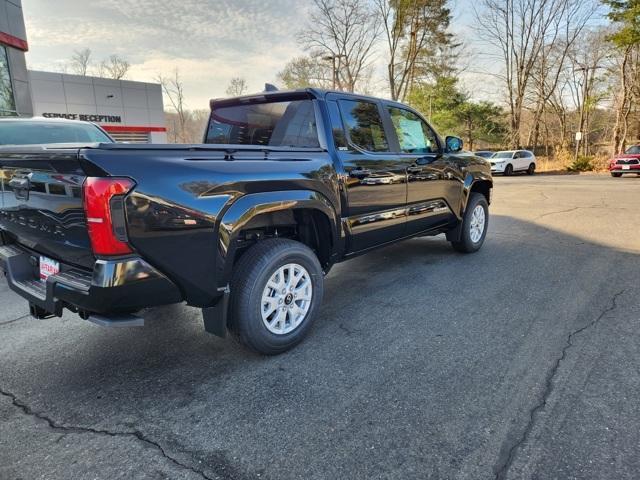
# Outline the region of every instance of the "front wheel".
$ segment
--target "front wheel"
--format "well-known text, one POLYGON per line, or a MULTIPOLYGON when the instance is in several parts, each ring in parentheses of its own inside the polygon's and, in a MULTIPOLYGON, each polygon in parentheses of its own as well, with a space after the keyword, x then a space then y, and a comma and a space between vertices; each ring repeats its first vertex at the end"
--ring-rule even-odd
POLYGON ((323 274, 321 266, 314 252, 302 243, 287 239, 268 239, 255 244, 242 256, 235 269, 231 287, 231 317, 229 327, 240 343, 262 354, 273 355, 285 352, 300 342, 307 335, 322 300, 323 292, 323 274))
POLYGON ((504 172, 504 176, 511 176, 513 173, 513 166, 510 164, 508 164, 505 168, 504 172))
POLYGON ((484 242, 488 228, 489 216, 488 204, 485 196, 479 193, 473 192, 470 196, 461 226, 461 233, 460 240, 451 242, 452 247, 457 251, 464 253, 471 253, 480 249, 484 242))
POLYGON ((611 172, 611 176, 615 178, 618 178, 622 176, 622 173, 615 172, 611 172))

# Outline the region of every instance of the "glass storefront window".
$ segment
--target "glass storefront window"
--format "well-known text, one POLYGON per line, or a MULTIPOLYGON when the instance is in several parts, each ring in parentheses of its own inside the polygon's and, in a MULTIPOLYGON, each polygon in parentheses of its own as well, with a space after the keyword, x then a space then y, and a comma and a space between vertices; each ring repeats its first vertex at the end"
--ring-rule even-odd
POLYGON ((16 110, 11 79, 10 75, 8 59, 6 48, 0 45, 0 116, 16 115, 16 110))

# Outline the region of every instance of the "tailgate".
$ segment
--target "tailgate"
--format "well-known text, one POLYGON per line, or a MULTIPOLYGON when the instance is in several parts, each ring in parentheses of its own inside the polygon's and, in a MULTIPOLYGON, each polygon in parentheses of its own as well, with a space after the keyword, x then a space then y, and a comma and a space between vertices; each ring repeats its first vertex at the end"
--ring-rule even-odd
POLYGON ((78 149, 56 150, 38 149, 33 151, 4 149, 0 149, 0 180, 1 184, 0 213, 0 227, 10 239, 40 254, 65 263, 91 268, 95 260, 91 248, 82 201, 82 186, 85 179, 85 173, 78 158, 78 149))

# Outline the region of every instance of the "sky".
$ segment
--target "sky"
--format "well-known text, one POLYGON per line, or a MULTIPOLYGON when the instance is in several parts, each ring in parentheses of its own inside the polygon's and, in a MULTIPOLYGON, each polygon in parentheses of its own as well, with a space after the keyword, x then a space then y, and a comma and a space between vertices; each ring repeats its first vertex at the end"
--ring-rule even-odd
MULTIPOLYGON (((37 0, 24 0, 22 4, 30 49, 26 56, 29 69, 61 72, 75 51, 89 47, 96 64, 113 53, 124 57, 132 64, 127 79, 152 82, 159 74, 169 75, 178 67, 184 84, 187 107, 193 109, 208 108, 209 99, 223 96, 231 77, 244 77, 247 81, 250 92, 262 91, 265 82, 275 83, 277 74, 289 59, 305 53, 295 40, 295 33, 304 27, 311 5, 311 0, 37 0)), ((454 27, 465 42, 469 41, 471 0, 459 0, 454 6, 454 27)), ((483 89, 473 92, 475 96, 488 97, 494 89, 483 82, 483 89)), ((474 75, 466 73, 467 80, 474 75)))

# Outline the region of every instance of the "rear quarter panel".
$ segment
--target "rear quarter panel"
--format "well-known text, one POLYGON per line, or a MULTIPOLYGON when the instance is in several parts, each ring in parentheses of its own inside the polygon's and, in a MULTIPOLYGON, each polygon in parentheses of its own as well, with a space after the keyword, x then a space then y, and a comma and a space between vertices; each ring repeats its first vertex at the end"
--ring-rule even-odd
POLYGON ((197 306, 210 306, 218 296, 220 263, 221 259, 218 232, 221 220, 227 210, 242 197, 257 193, 307 190, 317 192, 328 199, 331 205, 339 212, 337 175, 329 155, 325 152, 273 154, 267 160, 261 152, 244 153, 234 160, 225 160, 224 152, 192 150, 187 147, 180 150, 126 150, 88 150, 82 153, 88 160, 113 175, 131 177, 137 185, 127 199, 126 206, 129 240, 134 249, 150 263, 179 285, 188 303, 197 306))

